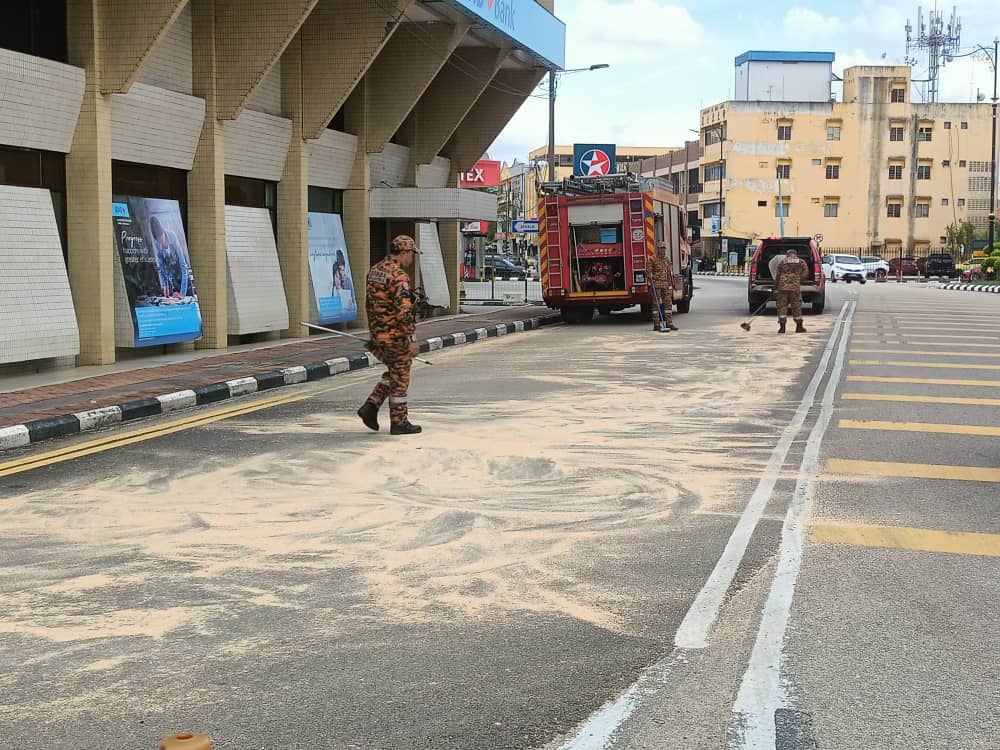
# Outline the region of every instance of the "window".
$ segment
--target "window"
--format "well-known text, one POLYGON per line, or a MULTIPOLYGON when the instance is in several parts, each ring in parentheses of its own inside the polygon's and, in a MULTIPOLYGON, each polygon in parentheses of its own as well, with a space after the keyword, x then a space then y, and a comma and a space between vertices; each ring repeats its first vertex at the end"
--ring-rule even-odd
POLYGON ((942 163, 942 167, 950 167, 950 160, 943 160, 942 163))
POLYGON ((230 205, 263 208, 268 209, 273 229, 276 236, 277 228, 277 183, 265 180, 229 175, 225 175, 225 204, 230 205))
POLYGON ((308 211, 313 212, 337 214, 343 214, 343 195, 344 191, 335 189, 313 186, 308 186, 308 211))
POLYGON ((887 217, 892 218, 897 218, 901 217, 901 203, 895 202, 891 202, 887 204, 887 217))
POLYGON ((839 208, 839 202, 826 202, 824 205, 824 218, 835 218, 838 216, 839 208))
POLYGON ((944 129, 951 129, 952 122, 948 121, 944 121, 943 125, 944 129))
POLYGON ((827 126, 827 141, 837 141, 841 140, 841 126, 827 126))
POLYGON ((839 179, 840 173, 840 165, 835 163, 830 163, 826 165, 826 179, 830 180, 834 180, 839 179))
POLYGON ((789 212, 789 198, 775 198, 775 217, 782 218, 788 218, 789 212))
POLYGON ((712 181, 719 180, 725 177, 725 163, 716 163, 718 164, 707 165, 705 168, 705 175, 704 177, 705 181, 712 181))
POLYGON ((947 198, 942 198, 941 201, 941 205, 944 206, 948 206, 949 204, 949 199, 947 198))
POLYGON ((766 168, 769 166, 769 162, 765 161, 760 161, 759 163, 759 167, 762 168, 766 168))
POLYGON ((893 87, 891 90, 890 101, 893 103, 900 103, 905 102, 905 88, 897 87, 893 87))
POLYGON ((922 164, 917 166, 917 180, 927 180, 931 179, 931 166, 922 164))
POLYGON ((965 207, 966 202, 964 198, 960 198, 958 199, 957 200, 957 206, 961 207, 965 207))
POLYGON ((968 127, 968 122, 963 120, 960 124, 960 128, 964 130, 969 128, 968 127))
POLYGON ((757 206, 760 207, 766 207, 767 205, 767 201, 765 200, 758 200, 757 202, 757 206))
POLYGON ((61 62, 68 62, 67 37, 67 15, 66 0, 4 0, 0 26, 0 48, 61 62))
POLYGON ((918 127, 918 136, 917 141, 923 141, 930 142, 932 139, 932 127, 918 127))
POLYGON ((890 128, 890 141, 897 142, 902 142, 904 139, 904 127, 899 127, 894 126, 890 128))
POLYGON ((787 141, 791 140, 791 135, 792 129, 791 125, 779 125, 777 129, 777 140, 782 141, 787 141))
POLYGON ((959 167, 961 168, 965 168, 967 164, 966 160, 960 160, 959 163, 959 167))
POLYGON ((778 163, 776 171, 776 175, 778 179, 790 179, 790 171, 791 163, 778 163))
POLYGON ((929 212, 930 204, 926 202, 919 202, 915 204, 915 218, 929 218, 929 212))
POLYGON ((815 158, 811 160, 813 165, 817 166, 821 166, 822 164, 822 159, 816 158, 815 158))
POLYGON ((899 164, 891 164, 889 167, 889 173, 888 178, 891 180, 901 180, 902 176, 903 166, 899 164))

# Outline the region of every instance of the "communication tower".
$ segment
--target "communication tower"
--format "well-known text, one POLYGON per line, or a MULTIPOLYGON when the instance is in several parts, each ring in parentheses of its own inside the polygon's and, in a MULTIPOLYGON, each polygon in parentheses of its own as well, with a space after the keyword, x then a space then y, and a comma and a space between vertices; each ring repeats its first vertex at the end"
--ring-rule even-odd
POLYGON ((961 30, 961 21, 957 14, 957 10, 954 5, 950 19, 946 22, 942 12, 936 9, 928 11, 926 24, 922 7, 918 7, 918 20, 915 37, 913 27, 908 19, 905 27, 906 35, 906 64, 913 66, 918 62, 916 55, 918 51, 927 50, 928 68, 927 86, 925 102, 938 102, 940 68, 947 62, 952 60, 959 50, 961 30))

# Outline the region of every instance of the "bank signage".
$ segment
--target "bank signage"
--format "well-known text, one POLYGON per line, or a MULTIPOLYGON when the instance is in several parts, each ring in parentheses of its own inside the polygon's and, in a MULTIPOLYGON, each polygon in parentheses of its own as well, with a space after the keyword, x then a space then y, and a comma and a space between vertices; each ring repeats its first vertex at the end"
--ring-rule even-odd
POLYGON ((518 45, 559 68, 565 66, 565 24, 546 10, 535 0, 447 0, 450 4, 474 15, 508 37, 518 45))
POLYGON ((616 173, 616 146, 612 144, 574 144, 573 176, 601 176, 616 173))
POLYGON ((479 160, 470 171, 460 173, 460 187, 465 188, 472 188, 495 187, 499 186, 501 173, 501 164, 499 161, 487 160, 479 160))

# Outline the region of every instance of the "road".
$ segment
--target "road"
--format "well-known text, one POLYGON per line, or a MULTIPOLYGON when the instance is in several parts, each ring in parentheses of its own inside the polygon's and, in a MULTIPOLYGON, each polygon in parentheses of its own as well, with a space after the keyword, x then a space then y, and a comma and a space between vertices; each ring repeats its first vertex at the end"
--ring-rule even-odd
POLYGON ((1000 363, 999 298, 905 285, 834 285, 825 315, 806 318, 809 334, 777 336, 773 310, 744 332, 745 280, 703 277, 690 314, 675 318, 682 331, 656 335, 634 315, 621 315, 433 353, 434 366, 415 369, 410 411, 426 432, 410 439, 365 431, 353 413, 379 374, 360 372, 107 433, 44 445, 0 468, 0 591, 0 726, 10 747, 153 748, 160 737, 179 731, 203 731, 222 749, 319 748, 906 748, 996 748, 1000 578, 1000 413, 995 374, 1000 363))

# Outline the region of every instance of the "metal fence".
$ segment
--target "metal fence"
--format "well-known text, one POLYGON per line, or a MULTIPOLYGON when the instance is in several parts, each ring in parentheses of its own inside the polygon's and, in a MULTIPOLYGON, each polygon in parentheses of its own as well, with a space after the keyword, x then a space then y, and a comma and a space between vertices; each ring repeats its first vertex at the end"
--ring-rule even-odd
POLYGON ((541 281, 523 280, 496 280, 492 281, 461 281, 461 289, 462 299, 469 301, 495 301, 502 304, 518 304, 528 302, 542 302, 541 281))

